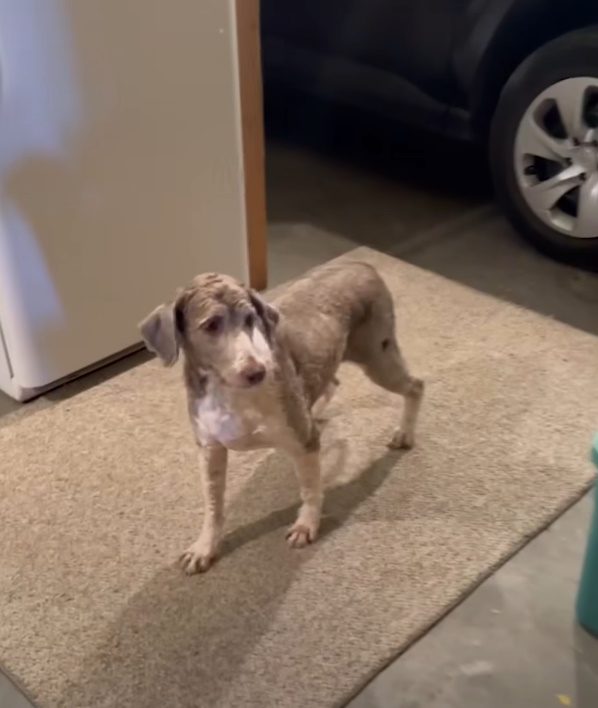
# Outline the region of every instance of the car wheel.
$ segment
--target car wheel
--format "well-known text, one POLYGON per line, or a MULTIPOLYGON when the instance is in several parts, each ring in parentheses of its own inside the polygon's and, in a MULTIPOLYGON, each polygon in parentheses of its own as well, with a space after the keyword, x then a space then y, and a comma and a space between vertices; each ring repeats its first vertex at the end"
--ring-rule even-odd
POLYGON ((502 92, 491 129, 490 142, 490 159, 497 196, 507 216, 518 231, 543 252, 571 264, 594 270, 598 269, 598 26, 569 33, 543 46, 523 62, 509 79, 502 92))

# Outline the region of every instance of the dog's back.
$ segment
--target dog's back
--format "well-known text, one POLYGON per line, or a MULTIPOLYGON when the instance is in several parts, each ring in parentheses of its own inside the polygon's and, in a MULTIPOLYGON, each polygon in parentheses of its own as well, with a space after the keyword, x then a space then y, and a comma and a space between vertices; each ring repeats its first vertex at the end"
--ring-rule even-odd
POLYGON ((376 270, 368 264, 357 262, 327 264, 313 270, 287 288, 273 303, 281 314, 281 326, 278 335, 279 342, 291 358, 304 383, 306 395, 310 404, 317 400, 333 377, 342 360, 359 361, 362 340, 366 337, 371 345, 373 337, 380 348, 388 338, 394 339, 395 318, 391 296, 384 282, 376 270))

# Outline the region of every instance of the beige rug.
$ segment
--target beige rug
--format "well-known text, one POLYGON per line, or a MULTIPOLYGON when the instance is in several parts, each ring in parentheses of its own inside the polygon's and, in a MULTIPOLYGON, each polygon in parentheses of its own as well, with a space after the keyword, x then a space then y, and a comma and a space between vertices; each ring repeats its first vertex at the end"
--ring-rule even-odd
POLYGON ((55 406, 10 420, 0 431, 0 658, 44 707, 111 708, 311 708, 339 706, 501 561, 581 494, 591 478, 587 447, 598 422, 598 339, 369 250, 351 253, 378 266, 397 299, 401 339, 412 368, 429 382, 418 448, 405 455, 390 454, 384 447, 398 419, 395 398, 374 388, 355 370, 345 369, 326 432, 325 465, 330 487, 323 539, 307 551, 289 551, 284 542, 284 528, 294 517, 297 494, 291 468, 277 453, 234 456, 230 478, 227 553, 209 575, 186 578, 171 563, 197 533, 201 509, 194 448, 186 417, 180 374, 150 362, 55 406))

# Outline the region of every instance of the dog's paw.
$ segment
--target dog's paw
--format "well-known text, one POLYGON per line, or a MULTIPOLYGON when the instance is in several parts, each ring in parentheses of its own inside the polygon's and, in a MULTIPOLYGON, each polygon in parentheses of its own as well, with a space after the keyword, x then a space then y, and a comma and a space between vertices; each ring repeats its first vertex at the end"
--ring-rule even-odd
POLYGON ((388 445, 389 448, 394 450, 405 449, 410 449, 414 447, 415 443, 415 434, 411 431, 398 430, 394 435, 388 445))
POLYGON ((214 545, 200 538, 185 551, 181 555, 179 559, 179 564, 187 575, 206 572, 211 566, 216 556, 216 549, 214 545))
POLYGON ((317 539, 317 527, 305 523, 298 520, 288 531, 286 536, 288 544, 292 548, 302 548, 313 542, 317 539))

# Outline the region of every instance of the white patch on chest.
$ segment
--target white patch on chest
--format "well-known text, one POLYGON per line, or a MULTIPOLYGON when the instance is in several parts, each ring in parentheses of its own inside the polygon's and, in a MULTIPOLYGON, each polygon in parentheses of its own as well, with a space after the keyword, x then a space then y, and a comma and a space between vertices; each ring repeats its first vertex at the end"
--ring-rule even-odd
POLYGON ((196 402, 194 414, 197 439, 202 446, 218 443, 232 450, 241 451, 276 446, 287 427, 280 405, 271 386, 267 383, 255 389, 238 390, 219 387, 212 387, 203 398, 196 402))

